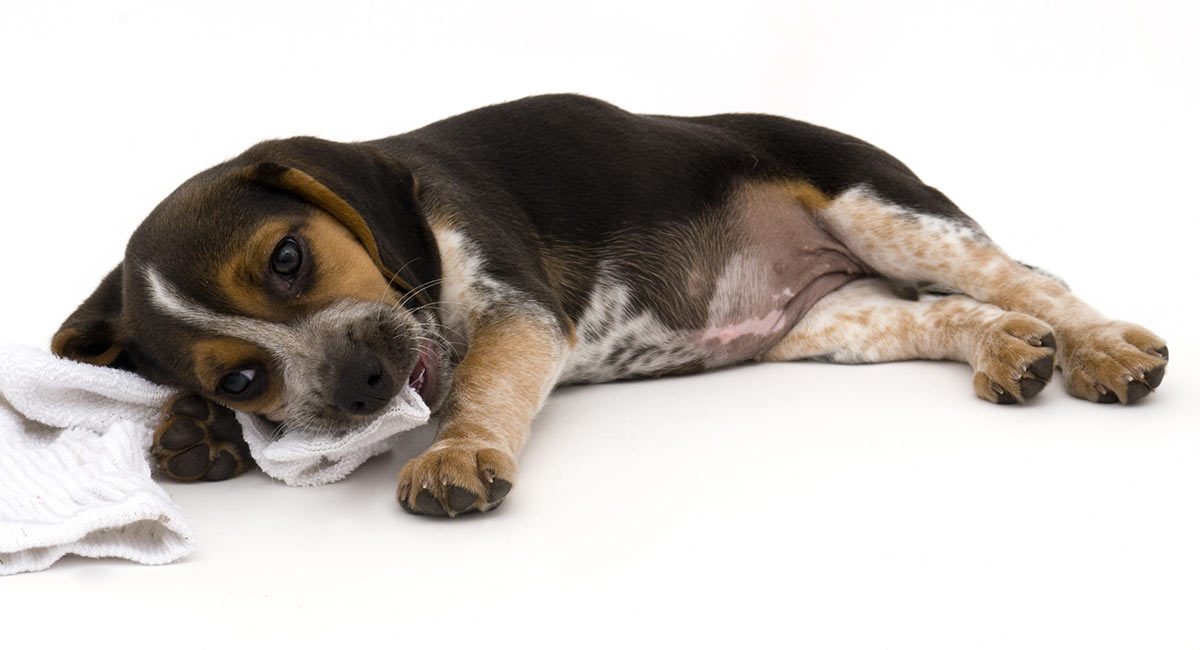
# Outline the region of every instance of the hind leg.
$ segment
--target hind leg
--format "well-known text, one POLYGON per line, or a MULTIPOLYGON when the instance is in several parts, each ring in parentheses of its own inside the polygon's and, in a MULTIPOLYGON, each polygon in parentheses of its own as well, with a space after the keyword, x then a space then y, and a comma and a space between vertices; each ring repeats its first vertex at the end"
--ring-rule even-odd
POLYGON ((1168 357, 1166 342, 1139 325, 1107 319, 1055 280, 1012 260, 983 233, 982 229, 937 192, 914 181, 917 189, 931 194, 930 205, 943 201, 948 207, 943 215, 914 211, 881 198, 864 185, 855 186, 823 204, 819 213, 825 224, 838 239, 879 274, 900 280, 941 284, 1008 311, 1029 314, 1052 325, 1058 345, 1057 364, 1063 370, 1070 394, 1093 401, 1131 403, 1145 397, 1162 382, 1168 357))
POLYGON ((967 362, 974 370, 973 386, 978 397, 998 404, 1020 403, 1038 394, 1052 376, 1055 340, 1047 323, 1025 314, 1010 312, 963 295, 907 300, 895 296, 882 279, 857 280, 822 298, 789 333, 763 356, 765 360, 779 361, 815 358, 841 363, 867 363, 914 359, 945 359, 967 362))

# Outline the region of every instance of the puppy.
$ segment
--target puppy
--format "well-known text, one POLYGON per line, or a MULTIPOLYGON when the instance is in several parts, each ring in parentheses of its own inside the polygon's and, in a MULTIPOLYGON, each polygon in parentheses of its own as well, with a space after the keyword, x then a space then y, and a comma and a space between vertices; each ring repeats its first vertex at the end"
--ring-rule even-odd
POLYGON ((130 239, 124 260, 65 322, 52 341, 52 351, 67 358, 126 369, 182 391, 156 433, 154 452, 164 474, 183 479, 223 479, 243 471, 250 461, 228 408, 262 415, 299 435, 339 432, 371 420, 407 382, 440 417, 440 430, 432 447, 402 467, 398 499, 408 512, 449 516, 494 508, 510 490, 532 419, 555 385, 690 373, 755 360, 820 359, 840 363, 947 358, 971 364, 976 396, 998 404, 1024 403, 1042 391, 1057 364, 1072 395, 1096 402, 1136 403, 1160 385, 1169 355, 1164 341, 1140 326, 1108 319, 1073 295, 1059 280, 1010 259, 971 218, 892 156, 861 140, 807 123, 758 113, 681 117, 632 114, 593 98, 553 94, 482 108, 392 138, 343 144, 307 137, 265 142, 188 180, 156 207, 130 239))

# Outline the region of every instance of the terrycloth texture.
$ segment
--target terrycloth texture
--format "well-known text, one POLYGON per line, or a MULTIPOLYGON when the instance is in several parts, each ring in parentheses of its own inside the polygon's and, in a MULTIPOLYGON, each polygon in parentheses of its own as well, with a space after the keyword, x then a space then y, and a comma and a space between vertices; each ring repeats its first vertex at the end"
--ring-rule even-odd
POLYGON ((272 441, 272 427, 262 419, 253 415, 238 412, 237 417, 255 462, 268 474, 293 486, 310 486, 324 484, 340 480, 367 460, 390 449, 396 434, 419 426, 428 420, 431 413, 418 394, 407 384, 381 415, 363 427, 343 434, 324 436, 301 436, 285 434, 272 441))
MULTIPOLYGON (((149 452, 154 428, 162 417, 162 407, 173 392, 130 373, 60 359, 44 351, 20 346, 0 346, 0 575, 44 569, 68 552, 89 557, 120 557, 148 564, 169 563, 193 550, 192 532, 175 504, 152 479, 149 452)), ((237 414, 253 456, 266 473, 291 485, 315 485, 340 480, 372 456, 388 450, 395 435, 426 422, 430 412, 418 395, 407 386, 382 416, 361 429, 337 436, 311 437, 285 433, 273 441, 270 430, 259 417, 237 414)))
POLYGON ((0 575, 44 569, 67 553, 91 557, 120 557, 151 565, 170 562, 190 552, 194 547, 192 530, 168 495, 153 481, 147 456, 153 423, 170 391, 129 373, 62 360, 30 347, 0 347, 0 575))

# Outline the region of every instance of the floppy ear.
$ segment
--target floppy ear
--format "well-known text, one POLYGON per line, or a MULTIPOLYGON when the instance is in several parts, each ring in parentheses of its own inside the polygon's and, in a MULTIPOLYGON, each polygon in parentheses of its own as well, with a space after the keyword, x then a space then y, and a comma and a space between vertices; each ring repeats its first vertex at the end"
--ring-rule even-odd
POLYGON ((120 264, 103 279, 91 296, 83 302, 63 324, 53 338, 51 344, 51 351, 58 356, 95 365, 131 369, 133 364, 120 340, 117 323, 122 307, 122 265, 120 264))
POLYGON ((295 138, 288 140, 271 142, 252 149, 248 154, 268 158, 243 172, 253 181, 294 195, 328 212, 341 222, 360 242, 385 277, 406 292, 412 292, 417 301, 426 304, 437 301, 439 292, 435 280, 440 277, 440 261, 435 240, 416 199, 415 180, 408 169, 363 145, 337 143, 313 138, 295 138))

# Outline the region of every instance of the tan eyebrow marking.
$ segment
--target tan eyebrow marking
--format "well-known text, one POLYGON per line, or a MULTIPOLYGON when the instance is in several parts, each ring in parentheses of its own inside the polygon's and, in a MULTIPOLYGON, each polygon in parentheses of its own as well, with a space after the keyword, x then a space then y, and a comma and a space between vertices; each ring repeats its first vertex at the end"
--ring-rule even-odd
POLYGON ((313 288, 299 299, 312 306, 319 307, 344 298, 353 298, 365 301, 394 301, 400 296, 390 285, 359 240, 343 225, 322 210, 316 214, 301 228, 301 232, 309 243, 311 253, 315 259, 317 281, 313 288))
MULTIPOLYGON (((197 379, 206 390, 213 391, 225 374, 238 369, 253 366, 267 374, 267 388, 262 394, 251 400, 244 401, 230 400, 226 404, 239 410, 260 413, 269 413, 277 410, 283 406, 283 393, 278 371, 273 367, 269 355, 254 345, 242 340, 226 337, 197 340, 192 346, 192 356, 197 379)), ((214 395, 220 402, 220 395, 214 395)))
POLYGON ((278 242, 292 230, 293 224, 281 220, 267 222, 248 237, 241 245, 233 247, 233 253, 217 270, 215 274, 218 288, 236 308, 259 318, 268 318, 274 314, 278 316, 279 309, 268 300, 261 288, 264 275, 267 271, 270 257, 278 242))
MULTIPOLYGON (((404 291, 411 291, 422 304, 427 303, 427 297, 420 287, 413 287, 399 275, 400 269, 390 269, 384 264, 372 231, 361 214, 332 190, 311 176, 295 168, 285 167, 267 162, 247 171, 251 178, 293 193, 303 198, 347 230, 366 254, 381 275, 404 291)), ((413 192, 417 191, 414 178, 413 192)))
POLYGON ((299 228, 283 220, 269 222, 255 231, 217 271, 217 284, 221 292, 235 308, 256 318, 278 321, 301 317, 341 299, 350 298, 366 301, 383 301, 394 302, 400 297, 381 273, 362 244, 345 226, 323 211, 316 210, 299 228), (305 240, 315 268, 314 285, 302 294, 284 301, 273 299, 263 290, 263 280, 277 243, 293 230, 305 240))

